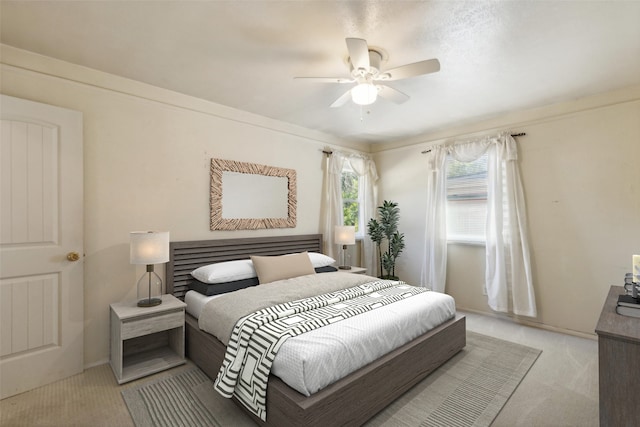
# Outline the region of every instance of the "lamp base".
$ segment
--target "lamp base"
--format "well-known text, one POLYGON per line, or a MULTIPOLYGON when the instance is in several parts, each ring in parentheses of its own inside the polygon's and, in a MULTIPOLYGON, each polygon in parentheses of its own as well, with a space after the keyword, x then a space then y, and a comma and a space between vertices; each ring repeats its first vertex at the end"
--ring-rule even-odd
POLYGON ((151 307, 159 305, 163 302, 160 298, 149 298, 147 299, 143 299, 138 301, 137 306, 142 307, 151 307))
POLYGON ((338 269, 343 270, 351 270, 352 267, 350 266, 338 266, 338 269))

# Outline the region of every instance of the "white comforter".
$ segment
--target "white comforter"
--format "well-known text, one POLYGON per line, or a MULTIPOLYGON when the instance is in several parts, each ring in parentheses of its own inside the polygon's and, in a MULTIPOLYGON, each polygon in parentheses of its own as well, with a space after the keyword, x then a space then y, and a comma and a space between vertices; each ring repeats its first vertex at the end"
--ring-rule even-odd
MULTIPOLYGON (((271 372, 297 391, 308 396, 406 343, 453 317, 455 313, 455 303, 452 297, 435 292, 427 292, 389 305, 289 339, 282 345, 273 363, 271 372)), ((190 291, 185 298, 188 312, 198 318, 202 315, 209 318, 208 322, 200 321, 200 327, 206 331, 206 324, 215 319, 216 313, 206 311, 215 308, 215 304, 207 303, 218 298, 209 297, 190 291)), ((333 280, 363 282, 363 276, 344 273, 325 273, 316 276, 329 281, 333 280)), ((248 293, 240 291, 232 293, 247 296, 256 290, 248 293)), ((226 344, 228 337, 219 337, 226 344)), ((215 331, 207 331, 216 335, 215 331)), ((292 278, 285 282, 292 282, 292 278)))

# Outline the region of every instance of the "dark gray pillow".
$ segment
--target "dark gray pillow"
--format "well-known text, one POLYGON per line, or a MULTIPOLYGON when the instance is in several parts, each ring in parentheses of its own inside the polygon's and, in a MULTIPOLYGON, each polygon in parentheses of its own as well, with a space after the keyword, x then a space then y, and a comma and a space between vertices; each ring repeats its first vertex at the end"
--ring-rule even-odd
MULTIPOLYGON (((200 293, 207 296, 212 296, 230 292, 249 287, 259 285, 258 277, 253 278, 245 279, 221 283, 209 284, 193 279, 188 284, 189 289, 200 293)), ((339 270, 332 266, 316 267, 315 269, 316 273, 333 272, 339 270)))

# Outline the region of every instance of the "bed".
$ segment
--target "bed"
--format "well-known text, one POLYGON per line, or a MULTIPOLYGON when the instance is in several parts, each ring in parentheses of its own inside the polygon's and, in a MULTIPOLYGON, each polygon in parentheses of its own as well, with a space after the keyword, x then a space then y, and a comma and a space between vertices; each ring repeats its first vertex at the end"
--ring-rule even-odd
MULTIPOLYGON (((263 421, 248 412, 258 424, 278 426, 300 426, 361 425, 378 412, 436 369, 465 346, 465 317, 457 314, 453 318, 310 396, 305 396, 288 386, 274 374, 269 377, 267 393, 267 422, 263 421)), ((171 242, 170 247, 170 261, 167 265, 167 292, 183 299, 193 278, 189 275, 195 268, 214 263, 248 258, 252 255, 280 255, 299 252, 322 252, 322 234, 180 242, 171 242)), ((211 378, 215 380, 223 361, 226 348, 218 339, 200 329, 196 317, 186 314, 186 344, 187 356, 211 378)))

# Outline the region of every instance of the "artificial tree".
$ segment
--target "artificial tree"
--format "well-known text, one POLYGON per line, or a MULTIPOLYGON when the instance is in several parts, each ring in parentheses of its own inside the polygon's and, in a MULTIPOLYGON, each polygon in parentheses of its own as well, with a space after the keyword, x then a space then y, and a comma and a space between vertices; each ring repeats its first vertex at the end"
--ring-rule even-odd
POLYGON ((399 280, 395 273, 395 267, 396 259, 405 247, 404 238, 403 233, 398 233, 399 213, 398 203, 385 200, 382 205, 377 208, 379 221, 374 218, 370 219, 367 225, 367 232, 371 239, 376 245, 378 249, 378 259, 380 267, 380 278, 384 279, 399 280), (383 252, 382 244, 385 238, 387 242, 386 247, 386 251, 383 252))

